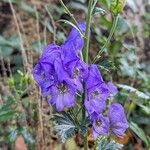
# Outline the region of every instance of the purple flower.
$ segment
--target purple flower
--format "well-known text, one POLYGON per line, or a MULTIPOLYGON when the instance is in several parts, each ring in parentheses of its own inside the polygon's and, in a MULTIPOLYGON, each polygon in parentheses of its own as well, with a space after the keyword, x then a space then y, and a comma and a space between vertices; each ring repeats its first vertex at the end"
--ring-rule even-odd
POLYGON ((90 65, 88 69, 89 69, 88 76, 86 80, 85 81, 87 90, 93 87, 98 85, 99 84, 103 83, 104 82, 100 72, 96 65, 92 64, 93 65, 90 65))
POLYGON ((113 95, 113 96, 117 94, 118 92, 118 90, 116 86, 111 82, 111 81, 107 83, 107 87, 111 95, 113 95))
MULTIPOLYGON (((69 62, 76 61, 78 59, 80 59, 79 53, 82 49, 84 45, 84 40, 82 36, 80 35, 79 31, 75 28, 73 28, 68 37, 65 43, 61 45, 61 47, 63 51, 64 57, 65 57, 64 60, 64 64, 71 63, 69 62)), ((85 22, 81 22, 80 24, 79 22, 79 26, 83 33, 84 31, 85 33, 85 29, 86 27, 85 22)))
POLYGON ((44 95, 47 96, 49 95, 49 91, 51 87, 55 82, 54 77, 55 73, 54 66, 54 60, 57 59, 61 59, 63 57, 61 47, 58 46, 54 44, 51 44, 49 45, 45 48, 43 53, 40 58, 38 63, 37 64, 34 68, 33 71, 33 75, 36 82, 37 82, 41 89, 44 95))
MULTIPOLYGON (((65 43, 63 44, 65 45, 69 45, 69 50, 72 51, 72 50, 76 52, 77 53, 82 50, 82 49, 84 45, 84 40, 80 33, 79 32, 76 28, 73 28, 70 33, 65 43)), ((80 28, 83 33, 85 32, 86 26, 85 22, 80 22, 79 25, 80 28)))
POLYGON ((57 111, 61 111, 66 107, 72 107, 76 104, 75 97, 76 91, 73 86, 68 83, 64 81, 63 82, 59 82, 54 86, 51 87, 51 100, 50 98, 49 103, 56 106, 57 111))
MULTIPOLYGON (((55 105, 57 110, 61 111, 66 107, 71 107, 75 105, 76 104, 75 99, 75 97, 77 90, 81 92, 83 91, 82 83, 85 75, 86 70, 87 66, 85 63, 80 60, 79 51, 83 48, 84 44, 84 40, 79 33, 77 29, 73 28, 65 43, 66 44, 64 44, 60 46, 53 44, 48 45, 44 50, 44 51, 39 60, 39 61, 33 70, 33 75, 36 82, 37 82, 45 96, 49 96, 52 98, 48 101, 53 105, 55 105)), ((84 33, 85 29, 85 23, 80 23, 79 26, 84 33)))
POLYGON ((63 56, 63 55, 61 47, 55 44, 49 44, 44 50, 39 61, 40 63, 44 63, 45 66, 45 62, 47 64, 52 64, 53 66, 53 64, 55 60, 55 59, 59 58, 60 60, 63 56))
POLYGON ((124 133, 128 127, 128 123, 125 115, 124 109, 121 104, 115 103, 113 103, 110 107, 108 113, 109 120, 110 122, 110 126, 112 131, 115 135, 119 137, 123 136, 124 133))
POLYGON ((103 111, 106 107, 106 100, 109 95, 109 92, 106 85, 104 84, 106 83, 102 83, 99 87, 99 85, 92 88, 87 91, 87 99, 85 101, 85 106, 91 119, 92 120, 97 118, 99 114, 103 112, 103 111))
POLYGON ((40 58, 39 62, 37 64, 34 68, 33 71, 33 75, 35 80, 38 84, 43 83, 43 81, 47 80, 48 79, 52 77, 50 76, 52 76, 54 72, 53 68, 53 64, 55 59, 58 58, 60 59, 62 54, 61 52, 61 48, 58 46, 54 44, 51 44, 47 46, 44 51, 41 57, 40 58))
POLYGON ((92 122, 93 128, 92 126, 93 130, 93 134, 95 139, 99 137, 101 135, 108 135, 109 133, 109 119, 101 114, 99 114, 98 119, 93 121, 93 124, 92 122))
POLYGON ((106 105, 106 101, 108 97, 112 94, 115 95, 117 92, 117 88, 112 84, 114 83, 110 82, 106 84, 103 79, 96 65, 93 65, 89 66, 89 71, 87 79, 85 80, 87 91, 87 97, 85 101, 85 105, 86 109, 88 112, 90 118, 93 119, 93 118, 96 119, 99 114, 105 109, 106 105))
POLYGON ((106 106, 106 104, 105 100, 98 101, 94 100, 93 101, 91 100, 86 100, 85 102, 85 106, 89 116, 90 120, 97 120, 100 113, 102 113, 106 106))
POLYGON ((88 65, 84 63, 84 62, 79 59, 73 61, 69 63, 68 63, 65 65, 67 69, 69 74, 73 80, 79 92, 80 91, 82 94, 83 90, 83 80, 87 77, 88 71, 88 65))
POLYGON ((51 99, 49 100, 50 104, 55 105, 57 110, 57 111, 61 111, 65 108, 63 107, 71 107, 75 105, 76 104, 75 99, 76 90, 76 86, 73 81, 69 76, 64 67, 61 60, 59 59, 57 60, 55 60, 54 64, 55 72, 55 76, 56 84, 52 85, 50 89, 50 93, 51 99))

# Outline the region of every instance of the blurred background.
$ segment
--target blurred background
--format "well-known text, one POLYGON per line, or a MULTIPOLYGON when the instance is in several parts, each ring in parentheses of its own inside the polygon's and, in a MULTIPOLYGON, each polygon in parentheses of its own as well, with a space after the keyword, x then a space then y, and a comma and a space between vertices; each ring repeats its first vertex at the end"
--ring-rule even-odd
MULTIPOLYGON (((51 121, 51 109, 46 100, 41 94, 32 76, 32 70, 45 46, 50 43, 62 44, 65 40, 71 29, 70 25, 60 21, 65 20, 72 21, 69 15, 65 13, 64 9, 58 0, 0 0, 0 150, 7 150, 11 149, 24 150, 30 149, 43 150, 74 150, 83 149, 83 140, 79 135, 62 144, 53 128, 51 121)), ((112 79, 118 87, 120 92, 114 99, 124 105, 127 116, 130 126, 123 139, 115 138, 116 141, 125 145, 123 150, 146 150, 150 148, 150 0, 126 0, 124 11, 120 14, 115 33, 108 48, 102 53, 98 65, 106 81, 112 79)), ((91 29, 90 51, 89 54, 91 62, 106 41, 112 25, 112 16, 110 10, 111 0, 98 0, 94 14, 91 29)), ((73 14, 77 21, 85 20, 85 16, 87 9, 87 0, 64 0, 64 3, 73 14)), ((89 143, 89 148, 93 150, 93 139, 90 132, 88 139, 89 143)))

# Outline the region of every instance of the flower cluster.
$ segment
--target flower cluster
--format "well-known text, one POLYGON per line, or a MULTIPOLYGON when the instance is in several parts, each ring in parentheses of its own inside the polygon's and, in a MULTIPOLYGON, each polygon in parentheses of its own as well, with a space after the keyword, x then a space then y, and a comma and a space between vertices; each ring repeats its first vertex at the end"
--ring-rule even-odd
MULTIPOLYGON (((109 134, 110 129, 114 134, 118 136, 122 136, 127 128, 128 128, 128 124, 125 115, 123 107, 120 104, 114 103, 108 108, 107 116, 103 114, 106 110, 106 106, 107 100, 111 95, 115 95, 117 93, 117 89, 112 82, 105 83, 101 75, 99 70, 95 64, 87 65, 81 58, 81 52, 84 46, 84 40, 79 33, 77 29, 73 28, 65 43, 59 46, 55 44, 51 44, 46 47, 38 62, 34 68, 33 72, 34 78, 40 87, 43 94, 46 96, 50 97, 49 104, 55 106, 58 112, 62 111, 66 107, 72 107, 76 105, 76 97, 77 93, 82 93, 86 91, 85 106, 88 115, 92 123, 93 127, 93 134, 96 139, 100 134, 107 135, 109 134), (83 82, 85 86, 83 90, 83 82)), ((86 26, 84 22, 83 22, 79 24, 79 26, 84 34, 86 26)))
POLYGON ((93 128, 93 132, 94 138, 97 138, 100 134, 104 135, 108 135, 110 130, 111 131, 117 136, 120 137, 124 134, 125 131, 128 127, 127 119, 126 118, 123 107, 120 104, 116 103, 111 104, 111 106, 109 107, 107 115, 105 115, 107 99, 111 96, 115 95, 118 91, 115 85, 111 82, 105 83, 96 65, 90 65, 88 71, 88 77, 85 83, 86 83, 87 96, 85 102, 85 106, 89 115, 91 122, 92 120, 93 128))

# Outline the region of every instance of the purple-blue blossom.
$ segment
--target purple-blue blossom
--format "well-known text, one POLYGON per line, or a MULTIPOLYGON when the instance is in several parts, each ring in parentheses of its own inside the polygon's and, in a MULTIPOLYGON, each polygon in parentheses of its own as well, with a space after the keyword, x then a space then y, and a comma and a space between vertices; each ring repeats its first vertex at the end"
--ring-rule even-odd
POLYGON ((110 123, 110 127, 112 131, 116 136, 121 137, 122 137, 124 133, 128 127, 128 123, 125 115, 124 109, 121 104, 117 103, 113 103, 110 107, 108 111, 108 115, 110 123))
POLYGON ((93 135, 95 139, 99 137, 99 135, 108 135, 109 133, 109 121, 108 117, 105 116, 101 114, 100 113, 98 117, 96 121, 95 119, 92 124, 93 125, 92 129, 93 127, 93 135))
POLYGON ((115 95, 117 93, 117 89, 115 85, 111 82, 105 83, 97 66, 95 65, 90 65, 88 69, 89 69, 89 71, 87 79, 85 80, 87 91, 87 95, 85 101, 85 106, 90 118, 94 118, 95 119, 99 114, 103 112, 103 111, 106 107, 106 102, 108 98, 112 95, 115 95))
MULTIPOLYGON (((38 84, 43 94, 50 97, 49 103, 55 106, 57 110, 57 111, 61 111, 66 107, 71 107, 75 105, 76 103, 76 99, 75 101, 77 91, 83 92, 83 81, 87 73, 87 68, 88 66, 81 60, 78 52, 83 48, 84 44, 84 40, 81 36, 77 30, 77 29, 73 28, 70 34, 65 43, 60 46, 59 46, 55 44, 49 44, 44 50, 38 62, 34 68, 33 71, 33 75, 35 80, 38 84)), ((80 26, 82 31, 84 32, 85 30, 85 22, 84 24, 83 22, 78 25, 80 26)))
MULTIPOLYGON (((84 45, 84 39, 81 34, 82 33, 78 33, 80 32, 75 28, 73 28, 70 33, 65 43, 64 44, 64 45, 68 45, 69 46, 69 50, 74 53, 74 52, 77 53, 78 53, 83 49, 84 45)), ((85 22, 80 22, 79 25, 80 28, 83 33, 84 33, 86 29, 86 25, 85 22)))

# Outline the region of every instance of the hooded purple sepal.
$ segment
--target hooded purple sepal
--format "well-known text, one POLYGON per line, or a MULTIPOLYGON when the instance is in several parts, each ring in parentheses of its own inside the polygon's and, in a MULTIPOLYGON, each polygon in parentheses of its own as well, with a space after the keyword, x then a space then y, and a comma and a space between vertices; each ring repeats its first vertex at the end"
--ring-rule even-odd
POLYGON ((121 104, 117 103, 113 103, 110 107, 108 113, 109 120, 110 122, 110 126, 112 131, 116 136, 121 137, 122 137, 124 133, 128 127, 128 123, 125 115, 124 109, 121 104))
POLYGON ((99 114, 98 119, 93 121, 92 125, 93 125, 92 129, 93 127, 93 131, 94 139, 96 139, 101 135, 108 135, 109 133, 109 119, 101 114, 99 114))
MULTIPOLYGON (((63 44, 65 45, 69 45, 67 46, 71 49, 68 50, 72 51, 73 49, 72 49, 73 47, 76 53, 77 54, 78 53, 83 49, 84 45, 84 39, 76 28, 73 28, 70 33, 65 43, 63 44), (70 48, 69 46, 70 44, 70 48)), ((79 25, 80 28, 83 33, 84 33, 86 29, 86 25, 85 22, 80 22, 79 25)))

